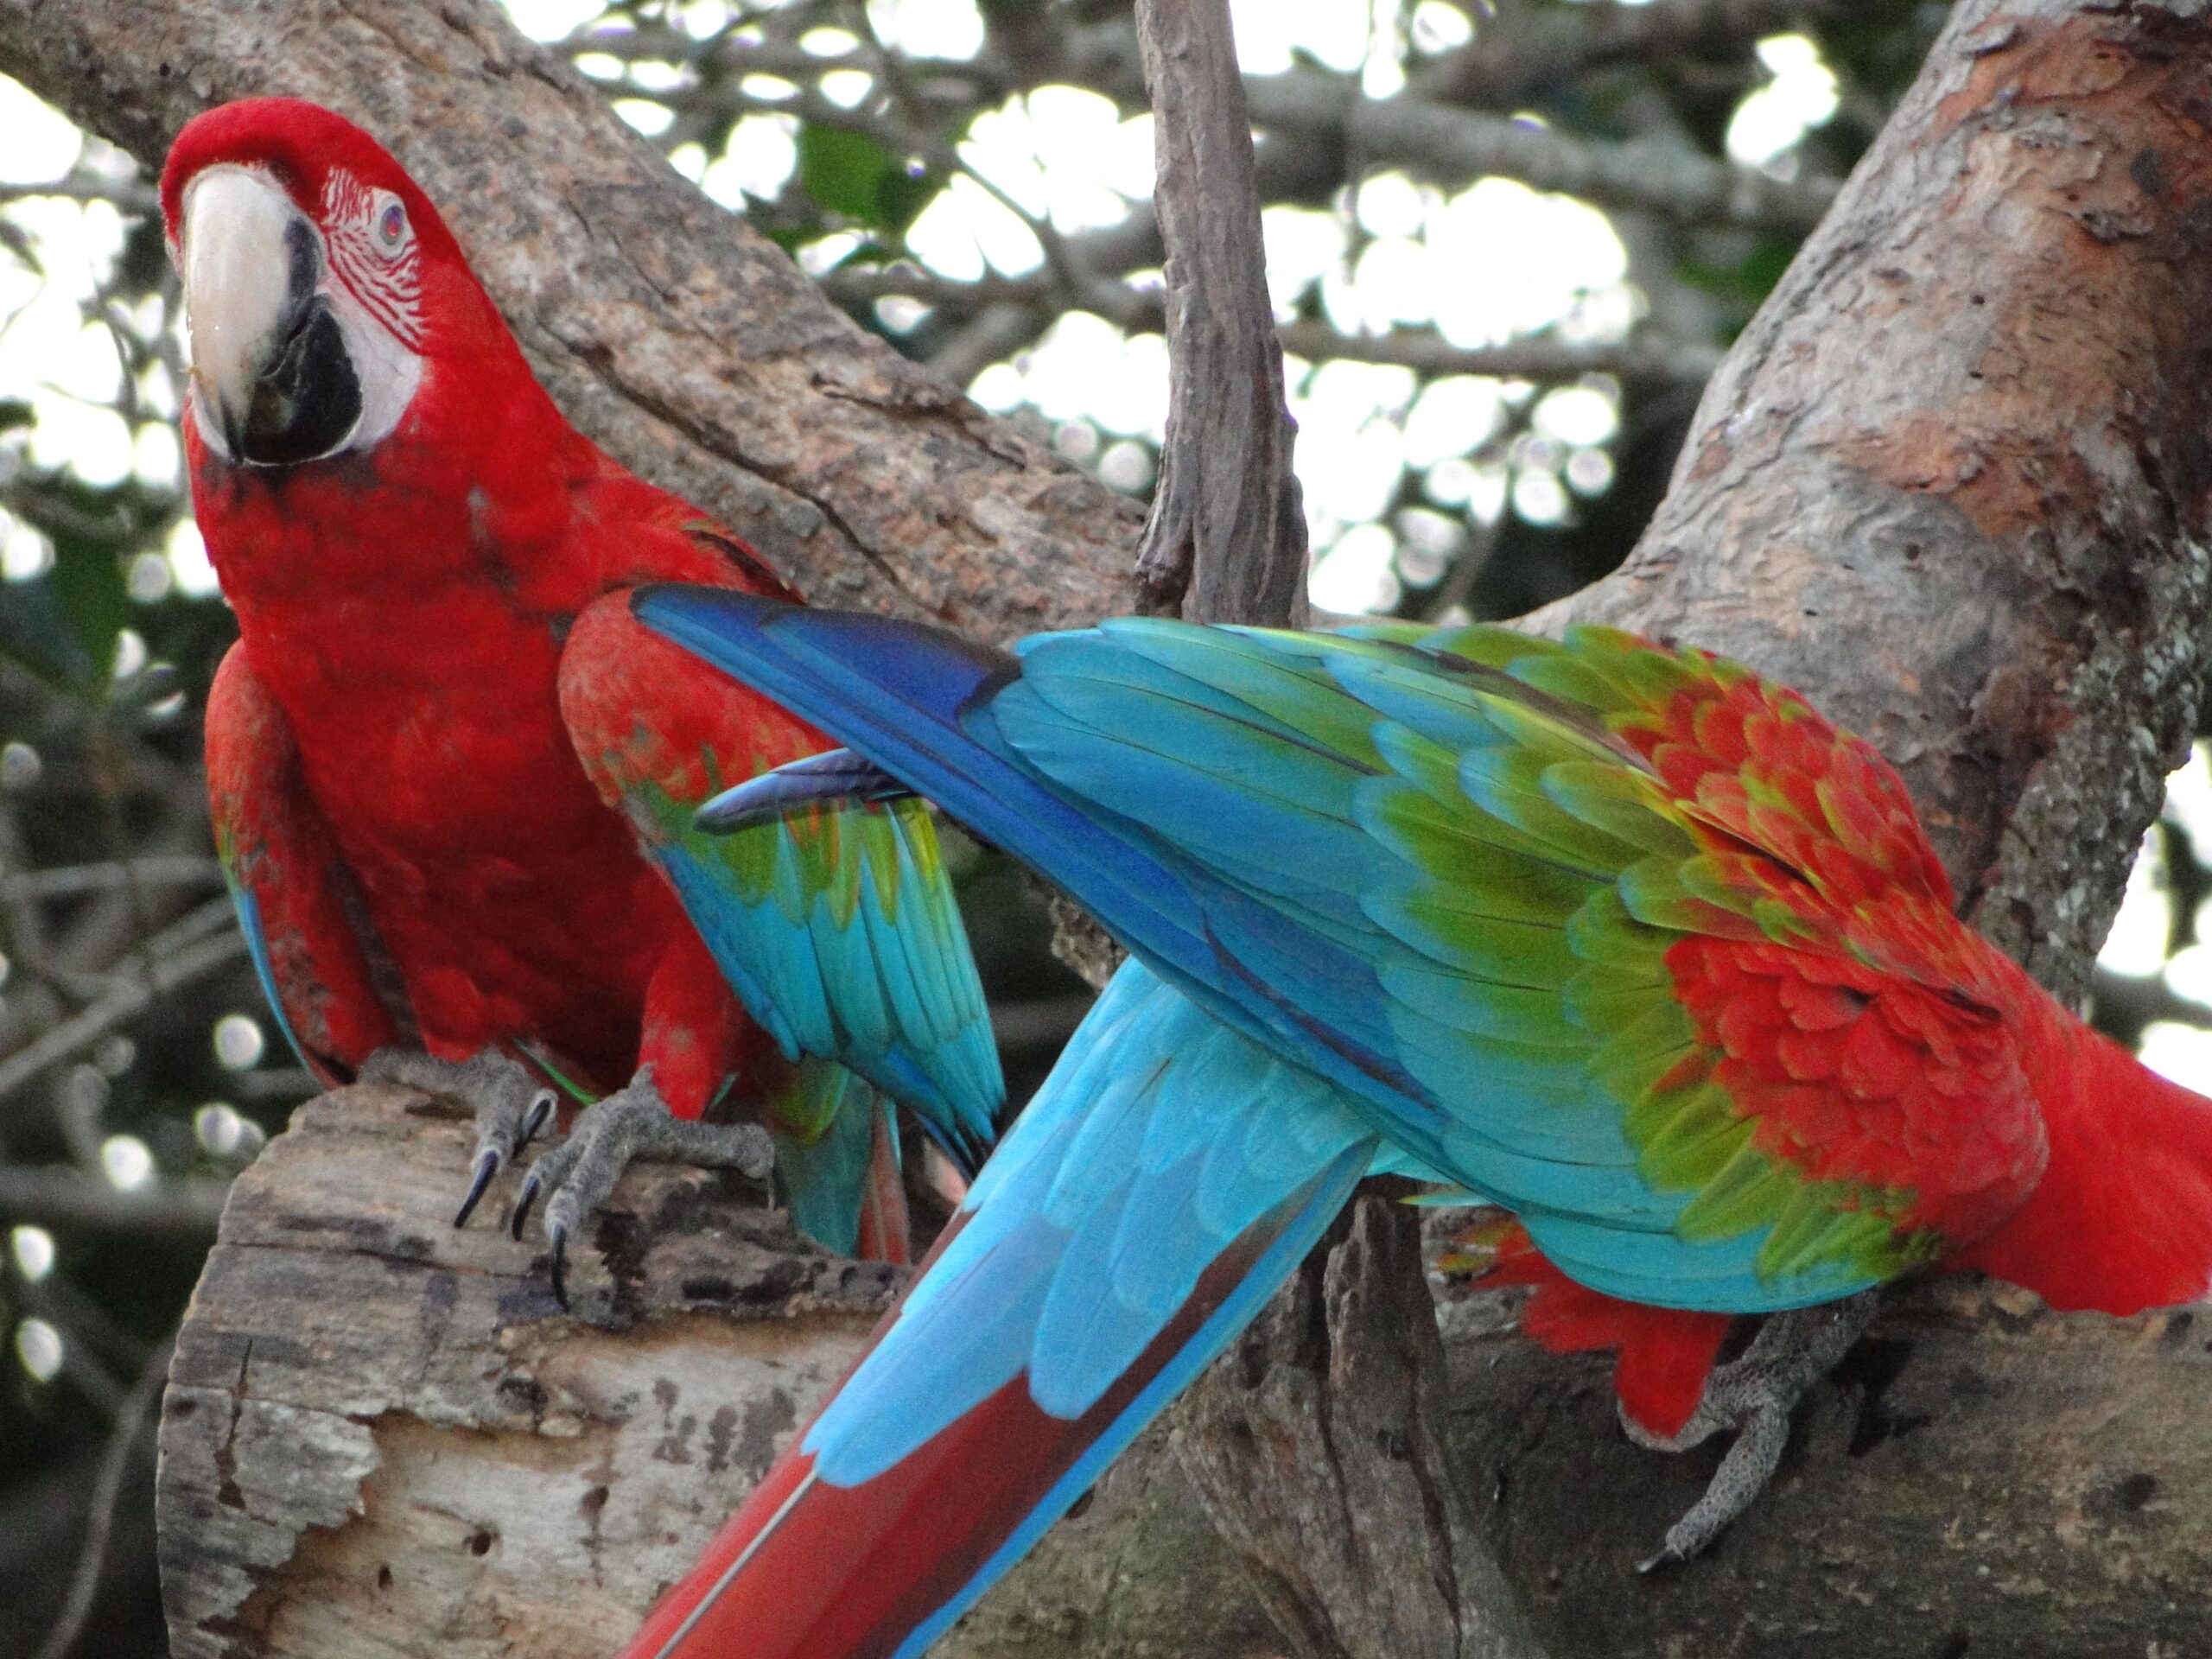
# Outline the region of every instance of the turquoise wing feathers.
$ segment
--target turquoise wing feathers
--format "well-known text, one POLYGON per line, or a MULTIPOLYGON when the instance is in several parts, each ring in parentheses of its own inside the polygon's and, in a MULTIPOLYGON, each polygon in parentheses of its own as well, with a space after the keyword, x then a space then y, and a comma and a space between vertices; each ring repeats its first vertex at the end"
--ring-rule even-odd
MULTIPOLYGON (((1862 1149, 1829 1146, 1830 1126, 1785 1122, 1745 1094, 1760 1079, 1692 1001, 1712 975, 1766 972, 1764 950, 1794 976, 1815 959, 1847 1009, 1940 980, 1939 1007, 1902 1009, 1869 1044, 1955 1008, 1963 1041, 1979 1014, 1942 966, 1882 958, 1855 930, 1854 893, 1939 908, 1948 896, 1896 782, 1794 701, 1729 664, 1593 632, 1563 647, 1496 629, 1425 637, 1384 626, 1355 637, 1281 634, 1133 620, 1027 641, 1014 659, 882 620, 795 614, 666 589, 638 601, 640 619, 766 691, 1072 890, 1164 977, 1230 1026, 1344 1089, 1403 1158, 1518 1211, 1547 1255, 1592 1288, 1656 1305, 1750 1313, 1828 1300, 1897 1274, 1935 1252, 1929 1197, 1862 1149), (1822 804, 1821 781, 1852 768, 1855 806, 1822 804), (1696 739, 1660 729, 1676 716, 1711 728, 1696 739)), ((2006 1055, 1992 1047, 1977 1060, 2002 1087, 2006 1055)))
POLYGON ((717 839, 690 827, 690 803, 656 801, 647 839, 729 982, 790 1058, 809 1054, 835 1058, 912 1109, 954 1159, 972 1171, 988 1143, 1004 1089, 983 997, 950 879, 926 811, 917 802, 842 807, 717 839))

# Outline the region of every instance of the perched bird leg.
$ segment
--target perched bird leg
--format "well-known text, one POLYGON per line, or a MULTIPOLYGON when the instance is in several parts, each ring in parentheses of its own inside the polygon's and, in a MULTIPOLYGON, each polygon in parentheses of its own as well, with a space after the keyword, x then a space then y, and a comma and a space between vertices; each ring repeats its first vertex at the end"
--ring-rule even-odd
POLYGON ((453 1220, 456 1228, 464 1225, 501 1166, 512 1161, 550 1119, 557 1099, 553 1090, 541 1084, 521 1063, 495 1049, 486 1049, 463 1062, 443 1061, 419 1050, 387 1046, 374 1051, 359 1069, 362 1080, 391 1082, 448 1098, 474 1109, 479 1134, 469 1187, 453 1220))
POLYGON ((1655 1450, 1683 1451, 1732 1426, 1738 1432, 1701 1498, 1668 1531, 1662 1550, 1638 1565, 1641 1572, 1694 1558, 1750 1505, 1772 1477, 1787 1444, 1792 1410, 1804 1391, 1835 1367, 1866 1330, 1877 1306, 1878 1292, 1869 1289, 1840 1301, 1770 1315, 1742 1356, 1715 1369, 1697 1410, 1678 1435, 1660 1438, 1623 1414, 1624 1427, 1637 1443, 1655 1450))
POLYGON ((541 1195, 550 1193, 544 1219, 554 1296, 565 1308, 565 1253, 568 1243, 609 1195, 629 1163, 640 1160, 679 1162, 702 1167, 733 1168, 755 1179, 765 1179, 773 1166, 773 1145, 766 1130, 753 1123, 713 1124, 675 1117, 652 1079, 652 1065, 641 1066, 629 1085, 585 1110, 566 1141, 532 1164, 518 1196, 511 1223, 512 1235, 519 1240, 529 1213, 541 1195))

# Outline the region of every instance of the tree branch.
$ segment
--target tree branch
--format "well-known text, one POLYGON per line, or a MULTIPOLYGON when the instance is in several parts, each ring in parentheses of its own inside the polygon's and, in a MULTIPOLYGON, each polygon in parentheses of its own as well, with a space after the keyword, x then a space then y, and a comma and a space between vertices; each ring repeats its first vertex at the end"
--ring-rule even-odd
POLYGON ((67 1659, 82 1633, 105 1568, 118 1499, 131 1459, 161 1395, 168 1368, 170 1344, 165 1341, 145 1365, 120 1406, 95 1479, 89 1503, 86 1535, 59 1618, 35 1659, 67 1659))
POLYGON ((1585 139, 1488 113, 1460 110, 1406 96, 1369 100, 1349 78, 1297 71, 1245 80, 1254 122, 1264 130, 1337 139, 1370 164, 1396 164, 1416 175, 1455 183, 1492 173, 1518 179, 1535 188, 1574 194, 1601 206, 1640 209, 1682 222, 1725 224, 1783 232, 1803 232, 1819 222, 1840 188, 1834 180, 1814 177, 1789 181, 1711 158, 1685 145, 1643 141, 1617 143, 1585 139))
MULTIPOLYGON (((1718 347, 1674 340, 1646 330, 1618 343, 1580 345, 1539 336, 1494 346, 1457 347, 1433 329, 1402 328, 1380 335, 1344 334, 1324 322, 1301 319, 1275 327, 1281 352, 1314 362, 1338 359, 1402 365, 1431 376, 1463 374, 1545 381, 1567 379, 1586 373, 1610 373, 1635 385, 1701 385, 1721 359, 1718 347)), ((944 278, 910 264, 878 268, 839 268, 821 278, 823 289, 842 303, 855 306, 895 296, 960 313, 1001 306, 1051 306, 1060 302, 1058 284, 1048 279, 992 277, 972 283, 944 278)), ((1127 330, 1165 327, 1166 298, 1162 290, 1115 283, 1094 289, 1092 302, 1073 308, 1094 311, 1127 330)))
POLYGON ((1251 134, 1225 3, 1138 0, 1138 30, 1157 120, 1155 207, 1166 251, 1166 302, 1170 361, 1169 410, 1155 495, 1138 558, 1139 608, 1147 613, 1176 613, 1194 582, 1193 619, 1294 626, 1303 620, 1306 544, 1300 496, 1290 461, 1295 428, 1284 407, 1281 363, 1266 276, 1251 134))
POLYGON ((1706 391, 1667 499, 1621 572, 1545 613, 1548 626, 1599 620, 1726 652, 1800 688, 1834 719, 1872 738, 1901 769, 1976 923, 2063 997, 2081 996, 2139 841, 2193 731, 2212 601, 2211 271, 2197 215, 2212 210, 2212 175, 2183 90, 2212 69, 2212 41, 2186 0, 2113 9, 2086 0, 1962 0, 1889 126, 1706 391))
MULTIPOLYGON (((247 952, 243 935, 232 931, 160 954, 75 1014, 54 1025, 0 1062, 0 1100, 58 1063, 88 1048, 104 1036, 148 1007, 160 997, 244 957, 247 952)), ((228 899, 219 900, 227 912, 228 899)))
POLYGON ((111 1233, 159 1235, 203 1241, 213 1236, 231 1183, 206 1176, 164 1179, 137 1191, 123 1192, 103 1179, 64 1167, 0 1165, 0 1219, 58 1229, 111 1233))

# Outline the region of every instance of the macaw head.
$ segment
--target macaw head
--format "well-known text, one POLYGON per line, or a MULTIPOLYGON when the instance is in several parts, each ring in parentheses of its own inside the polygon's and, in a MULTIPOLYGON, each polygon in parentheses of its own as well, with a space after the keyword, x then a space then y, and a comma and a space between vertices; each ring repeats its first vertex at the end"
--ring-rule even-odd
POLYGON ((163 169, 162 200, 169 249, 182 281, 191 348, 188 414, 207 448, 236 467, 281 467, 375 448, 401 426, 439 355, 506 333, 435 208, 388 153, 359 126, 304 100, 269 99, 235 102, 199 115, 181 131, 163 169))

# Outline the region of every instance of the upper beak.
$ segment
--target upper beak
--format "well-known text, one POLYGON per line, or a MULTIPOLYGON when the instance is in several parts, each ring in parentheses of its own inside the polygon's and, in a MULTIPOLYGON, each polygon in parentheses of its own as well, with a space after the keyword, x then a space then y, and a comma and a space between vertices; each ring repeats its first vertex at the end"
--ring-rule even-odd
POLYGON ((335 320, 317 291, 322 276, 321 242, 313 225, 277 184, 256 169, 222 164, 193 179, 184 195, 179 254, 188 327, 192 385, 203 418, 231 460, 251 464, 285 464, 328 454, 341 445, 359 416, 359 388, 335 320))

